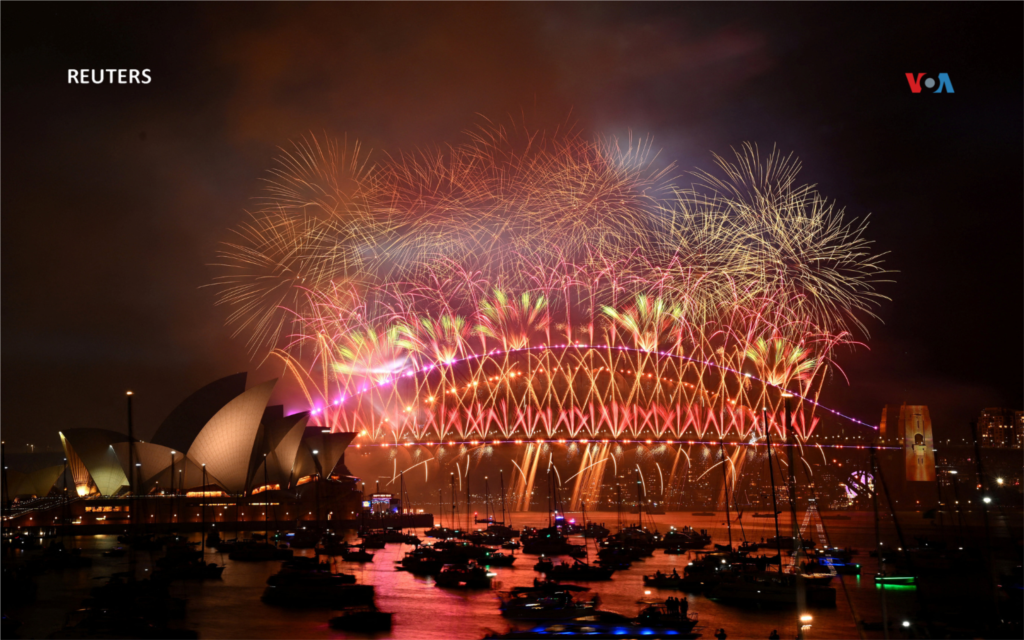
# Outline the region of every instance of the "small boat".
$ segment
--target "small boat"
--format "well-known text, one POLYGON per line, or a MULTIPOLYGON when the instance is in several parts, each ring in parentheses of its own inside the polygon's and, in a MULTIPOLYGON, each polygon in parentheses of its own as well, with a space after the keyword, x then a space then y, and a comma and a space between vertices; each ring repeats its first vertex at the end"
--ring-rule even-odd
MULTIPOLYGON (((798 599, 798 577, 792 574, 772 572, 751 572, 722 577, 715 586, 710 589, 707 596, 712 599, 737 603, 796 606, 798 599)), ((803 590, 808 606, 836 607, 836 591, 830 587, 805 584, 803 590)))
POLYGON ((520 542, 512 540, 514 541, 509 541, 501 544, 501 549, 512 550, 519 550, 521 547, 520 542))
POLYGON ((88 607, 71 612, 67 617, 63 628, 48 637, 57 638, 119 638, 143 640, 181 638, 179 639, 198 638, 198 632, 186 629, 174 629, 154 623, 141 614, 124 610, 95 607, 88 607))
POLYGON ((597 565, 602 567, 611 569, 615 571, 621 571, 628 570, 631 566, 631 562, 623 559, 619 559, 603 560, 599 558, 597 561, 597 565))
POLYGON ((654 627, 660 630, 669 629, 679 633, 688 633, 697 625, 698 619, 696 615, 686 613, 685 609, 681 611, 679 608, 671 609, 665 604, 651 604, 644 608, 632 622, 633 626, 654 627))
POLYGON ((178 579, 189 580, 221 579, 225 566, 219 566, 214 563, 206 563, 200 560, 188 560, 171 564, 166 564, 160 567, 154 574, 154 578, 164 578, 174 580, 178 579))
POLYGON ((511 554, 505 554, 498 552, 487 552, 477 559, 478 563, 485 566, 508 567, 512 566, 516 559, 515 555, 511 554))
POLYGON ((888 575, 884 572, 876 573, 874 580, 876 586, 916 586, 916 576, 903 575, 901 576, 888 575))
POLYGON ((233 561, 249 562, 260 561, 288 560, 294 556, 294 552, 290 549, 279 548, 272 544, 264 542, 253 542, 248 541, 237 543, 229 554, 229 558, 233 561))
POLYGON ((596 609, 597 603, 596 597, 589 600, 577 600, 573 595, 588 590, 574 585, 560 585, 556 583, 539 583, 535 582, 535 587, 519 587, 510 592, 499 595, 501 602, 500 608, 502 616, 514 619, 533 620, 574 620, 593 617, 598 613, 596 609))
POLYGON ((400 562, 400 568, 416 575, 432 575, 437 573, 441 570, 445 563, 444 557, 430 547, 422 547, 407 553, 400 562))
POLYGON ((382 535, 374 534, 366 534, 361 541, 359 546, 365 549, 384 549, 385 547, 386 541, 382 535))
POLYGON ((373 602, 374 589, 372 585, 354 585, 354 577, 341 574, 332 574, 321 572, 278 573, 268 579, 266 588, 261 599, 268 604, 290 607, 326 607, 339 608, 347 605, 373 602))
POLYGON ((437 587, 452 588, 489 589, 494 575, 475 563, 470 562, 465 564, 449 564, 442 567, 435 577, 435 583, 437 587))
POLYGON ((681 576, 674 572, 671 574, 662 574, 659 572, 653 575, 645 575, 643 579, 645 587, 651 587, 659 589, 673 589, 686 592, 699 593, 704 591, 716 582, 715 576, 681 576))
POLYGON ((756 512, 751 516, 754 518, 774 518, 783 512, 777 510, 774 514, 770 513, 762 513, 756 512))
POLYGON ((542 573, 546 573, 552 570, 554 566, 553 561, 549 558, 545 558, 543 555, 534 566, 533 569, 538 572, 542 573))
POLYGON ((354 548, 342 549, 340 554, 344 561, 353 562, 358 562, 362 563, 367 562, 372 562, 374 557, 372 553, 367 552, 365 548, 361 547, 354 548))
POLYGON ((349 607, 343 610, 342 614, 330 619, 329 626, 333 629, 366 633, 389 631, 392 627, 392 614, 379 611, 374 604, 358 607, 349 607))
POLYGON ((571 565, 565 562, 554 566, 545 572, 549 579, 560 580, 593 581, 611 580, 614 569, 605 567, 593 566, 577 560, 571 565))
POLYGON ((424 532, 425 537, 429 537, 442 539, 455 538, 460 534, 460 531, 444 527, 433 527, 424 532))
POLYGON ((101 554, 105 557, 116 558, 124 557, 128 551, 122 546, 118 546, 111 549, 105 551, 101 554))
MULTIPOLYGON (((638 636, 649 636, 653 638, 672 636, 674 640, 690 640, 700 635, 691 632, 683 633, 662 627, 633 626, 626 617, 626 622, 605 623, 601 622, 554 622, 521 631, 510 631, 502 635, 489 636, 486 640, 544 640, 554 636, 561 637, 584 636, 589 640, 621 640, 638 636)), ((597 615, 601 619, 614 616, 597 615)))

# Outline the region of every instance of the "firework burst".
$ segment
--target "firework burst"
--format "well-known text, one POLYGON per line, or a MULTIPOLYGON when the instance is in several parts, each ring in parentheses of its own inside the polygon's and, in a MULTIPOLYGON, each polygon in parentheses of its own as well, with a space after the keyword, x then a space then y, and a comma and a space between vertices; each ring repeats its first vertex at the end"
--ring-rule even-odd
MULTIPOLYGON (((236 332, 246 334, 253 353, 275 353, 302 379, 310 402, 336 408, 330 426, 401 438, 555 435, 670 436, 762 432, 761 407, 776 420, 782 390, 796 384, 803 395, 816 397, 838 346, 853 344, 882 296, 874 289, 887 274, 865 235, 867 220, 851 219, 809 185, 798 184, 799 161, 774 151, 766 156, 745 144, 730 161, 717 156, 715 172, 694 171, 693 183, 683 189, 672 164, 660 168, 650 141, 589 140, 573 129, 548 134, 513 125, 483 124, 462 145, 391 155, 371 166, 359 146, 304 139, 280 157, 259 209, 223 244, 214 284, 236 332)), ((804 437, 815 428, 814 403, 808 400, 796 426, 804 437)))

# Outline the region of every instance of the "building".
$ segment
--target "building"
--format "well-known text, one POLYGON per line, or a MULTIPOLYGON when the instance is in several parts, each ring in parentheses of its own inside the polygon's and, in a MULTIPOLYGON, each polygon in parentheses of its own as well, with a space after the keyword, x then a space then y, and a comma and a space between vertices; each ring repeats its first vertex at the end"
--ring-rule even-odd
POLYGON ((323 429, 306 425, 310 415, 306 412, 285 416, 282 406, 266 406, 277 380, 270 380, 246 390, 246 373, 240 373, 216 381, 195 392, 174 409, 157 430, 151 442, 136 441, 129 452, 128 436, 120 432, 103 429, 69 429, 60 433, 78 496, 113 496, 131 489, 136 496, 158 493, 220 490, 230 495, 245 495, 264 491, 294 488, 314 475, 331 476, 355 433, 324 433, 323 429))
POLYGON ((981 413, 977 421, 977 436, 983 446, 987 447, 1010 448, 1021 448, 1024 443, 1024 411, 1015 411, 1003 408, 985 408, 981 413))

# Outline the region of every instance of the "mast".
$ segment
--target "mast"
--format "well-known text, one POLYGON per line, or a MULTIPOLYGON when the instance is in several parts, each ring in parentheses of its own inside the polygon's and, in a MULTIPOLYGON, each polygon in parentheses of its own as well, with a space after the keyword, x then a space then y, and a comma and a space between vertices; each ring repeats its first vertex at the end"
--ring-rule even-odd
POLYGON ((473 526, 471 519, 473 518, 471 504, 470 486, 469 463, 468 455, 467 458, 466 488, 467 502, 467 533, 473 532, 473 526))
POLYGON ((729 498, 728 477, 726 461, 726 453, 724 447, 724 441, 720 440, 720 445, 723 458, 722 462, 724 486, 725 508, 727 520, 727 525, 728 539, 730 551, 732 550, 731 519, 729 505, 729 498))
POLYGON ((439 489, 439 503, 438 518, 439 524, 443 529, 443 523, 441 519, 443 518, 443 509, 442 505, 443 501, 443 489, 439 489))
POLYGON ((620 532, 622 529, 622 520, 621 511, 622 505, 621 484, 617 483, 616 489, 617 491, 617 526, 620 532))
POLYGON ((454 472, 451 475, 451 486, 453 502, 452 507, 452 515, 451 519, 452 525, 452 529, 457 530, 456 513, 457 498, 455 490, 455 485, 454 472))
POLYGON ((489 491, 489 481, 488 476, 485 476, 485 521, 489 523, 491 522, 490 513, 490 503, 491 503, 489 491))
POLYGON ((585 503, 582 499, 580 504, 581 508, 583 522, 584 538, 585 561, 589 566, 589 542, 587 534, 587 527, 586 518, 585 503))
POLYGON ((503 479, 503 471, 500 471, 501 495, 502 519, 502 525, 507 526, 511 528, 511 511, 509 511, 508 518, 508 525, 505 524, 506 512, 506 501, 504 484, 503 479))
POLYGON ((128 440, 129 463, 128 474, 129 523, 128 538, 130 542, 129 547, 129 574, 131 579, 135 579, 136 565, 135 551, 136 535, 135 523, 137 519, 136 507, 134 499, 134 459, 132 405, 132 391, 126 392, 127 402, 128 440))
POLYGON ((400 530, 404 532, 404 514, 405 510, 404 501, 405 496, 404 483, 404 470, 400 475, 400 502, 399 525, 400 530))
POLYGON ((776 491, 774 477, 774 472, 771 463, 771 456, 772 452, 770 438, 770 431, 768 427, 767 416, 767 409, 763 407, 763 412, 765 428, 766 442, 768 453, 768 462, 772 491, 772 503, 773 515, 775 527, 777 548, 779 564, 779 572, 782 573, 782 563, 781 544, 778 519, 778 512, 776 504, 776 491))
POLYGON ((551 470, 549 465, 547 472, 548 498, 548 527, 550 528, 552 525, 552 507, 553 503, 551 470))
POLYGON ((265 542, 269 543, 269 521, 268 517, 269 503, 269 499, 267 494, 268 490, 268 475, 266 453, 264 452, 264 510, 265 538, 265 542))
POLYGON ((133 392, 129 391, 126 393, 127 399, 128 454, 129 460, 128 468, 129 506, 130 515, 129 524, 131 529, 130 538, 134 538, 135 533, 136 513, 134 497, 136 487, 135 482, 134 446, 133 427, 133 415, 132 406, 133 392))
MULTIPOLYGON (((315 536, 319 538, 321 530, 320 494, 320 488, 322 476, 321 471, 321 466, 318 457, 318 450, 314 450, 314 454, 316 462, 315 468, 316 472, 314 491, 316 523, 315 524, 315 536)), ((314 543, 314 551, 316 547, 314 543)))
MULTIPOLYGON (((882 543, 880 535, 880 523, 878 503, 878 482, 877 480, 878 468, 875 445, 870 445, 870 461, 873 479, 872 494, 872 500, 874 513, 876 545, 876 551, 878 558, 879 573, 882 572, 884 564, 883 558, 882 543)), ((883 582, 880 592, 881 607, 885 637, 889 638, 887 609, 885 593, 886 590, 883 582)))
POLYGON ((638 528, 642 530, 642 518, 643 514, 642 503, 643 500, 641 495, 642 487, 642 481, 640 477, 640 471, 638 466, 637 471, 637 478, 636 482, 638 502, 638 528))
POLYGON ((175 461, 174 457, 175 453, 172 449, 170 456, 171 456, 171 463, 169 483, 170 483, 169 489, 170 493, 169 506, 169 518, 168 523, 173 524, 174 520, 175 498, 175 487, 174 483, 175 465, 175 461))

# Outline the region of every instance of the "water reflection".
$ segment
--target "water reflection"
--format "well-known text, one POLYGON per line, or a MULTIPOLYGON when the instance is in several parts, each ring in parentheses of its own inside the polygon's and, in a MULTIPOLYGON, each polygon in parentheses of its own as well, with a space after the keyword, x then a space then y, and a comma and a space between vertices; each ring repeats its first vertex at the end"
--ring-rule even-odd
MULTIPOLYGON (((505 632, 515 623, 500 616, 497 593, 487 590, 452 590, 435 587, 433 579, 396 570, 396 564, 411 546, 391 544, 375 553, 373 563, 342 562, 340 557, 332 560, 335 570, 355 575, 359 583, 375 585, 377 606, 394 614, 392 632, 375 636, 403 639, 481 639, 487 632, 505 632)), ((320 609, 294 610, 277 608, 259 601, 268 577, 278 571, 280 562, 239 563, 207 548, 207 561, 227 565, 222 580, 173 583, 172 595, 189 599, 185 626, 198 631, 203 638, 344 638, 347 634, 327 627, 332 611, 320 609)), ((711 638, 717 628, 725 628, 731 638, 767 638, 774 629, 784 638, 795 636, 799 622, 796 610, 748 610, 711 601, 701 596, 643 586, 643 574, 681 572, 691 558, 686 555, 668 555, 658 549, 654 556, 616 573, 610 582, 588 583, 601 598, 601 608, 632 616, 638 614, 640 599, 687 598, 690 612, 699 614, 702 637, 711 638)), ((863 578, 844 576, 845 593, 837 577, 832 584, 838 593, 836 609, 816 609, 808 638, 857 637, 852 608, 869 621, 881 619, 879 595, 872 581, 878 563, 866 553, 874 543, 874 519, 870 514, 851 514, 851 519, 828 526, 832 544, 860 548, 863 578)), ((114 536, 79 537, 75 542, 95 561, 92 569, 46 574, 38 578, 39 598, 32 606, 10 612, 24 624, 20 632, 23 637, 45 637, 60 627, 69 611, 78 606, 99 578, 128 568, 128 558, 104 558, 101 553, 117 544, 114 536)), ((723 515, 695 516, 686 512, 653 516, 660 530, 686 525, 712 530, 717 542, 724 541, 723 515)), ((494 567, 496 590, 530 585, 538 575, 532 568, 537 556, 519 556, 512 568, 494 567)), ((914 607, 914 591, 893 590, 887 593, 887 607, 892 620, 914 607)), ((772 522, 749 523, 744 534, 753 541, 774 534, 772 522)), ((515 526, 546 526, 547 514, 516 514, 515 526)), ((143 551, 136 555, 140 575, 152 570, 155 557, 143 551)), ((592 518, 615 531, 616 513, 594 513, 592 518)), ((516 628, 533 628, 537 624, 523 623, 516 628)), ((312 556, 310 549, 295 554, 312 556)), ((734 536, 740 533, 734 524, 734 536)))

